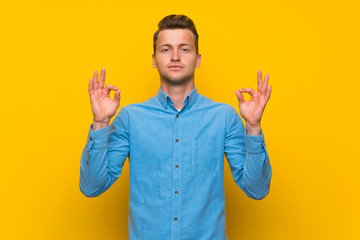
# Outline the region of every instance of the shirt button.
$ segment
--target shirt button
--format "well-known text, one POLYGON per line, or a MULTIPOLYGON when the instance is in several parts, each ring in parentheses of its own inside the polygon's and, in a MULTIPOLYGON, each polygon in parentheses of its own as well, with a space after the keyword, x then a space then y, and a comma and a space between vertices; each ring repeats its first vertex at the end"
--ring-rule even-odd
POLYGON ((92 137, 90 137, 90 141, 92 141, 92 137))
POLYGON ((177 113, 176 117, 179 118, 179 115, 177 113))
POLYGON ((180 166, 178 165, 174 166, 177 168, 180 166))
POLYGON ((89 162, 87 160, 86 162, 87 166, 89 162))
POLYGON ((178 194, 178 191, 175 191, 175 194, 178 194))
POLYGON ((179 139, 176 139, 176 142, 179 142, 179 139))
POLYGON ((174 221, 177 221, 177 217, 176 218, 175 216, 174 221))

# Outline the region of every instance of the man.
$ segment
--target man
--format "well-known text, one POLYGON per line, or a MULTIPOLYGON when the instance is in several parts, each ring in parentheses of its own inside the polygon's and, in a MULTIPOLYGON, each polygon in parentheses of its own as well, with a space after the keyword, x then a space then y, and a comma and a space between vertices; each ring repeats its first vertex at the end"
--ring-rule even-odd
POLYGON ((157 67, 160 77, 160 88, 156 96, 140 104, 132 104, 122 108, 109 127, 110 120, 115 114, 120 102, 120 89, 109 84, 105 86, 105 69, 102 69, 99 81, 97 70, 89 83, 89 91, 94 117, 94 121, 90 128, 88 140, 82 155, 81 162, 80 190, 88 197, 98 196, 110 187, 120 175, 125 160, 129 155, 130 179, 129 208, 129 236, 130 240, 145 239, 164 240, 168 239, 215 240, 226 239, 223 178, 224 158, 225 153, 235 181, 248 196, 255 199, 262 199, 268 194, 271 176, 271 169, 260 125, 260 120, 271 91, 271 85, 267 87, 269 75, 262 81, 261 71, 258 72, 258 93, 249 87, 235 91, 239 101, 240 112, 246 123, 246 129, 236 111, 229 105, 215 102, 199 94, 194 84, 194 69, 200 66, 201 56, 198 52, 198 34, 191 19, 183 15, 170 15, 160 21, 159 28, 154 37, 153 67, 157 67), (252 99, 245 101, 242 93, 249 93, 252 99), (109 98, 109 92, 115 91, 114 99, 109 98))

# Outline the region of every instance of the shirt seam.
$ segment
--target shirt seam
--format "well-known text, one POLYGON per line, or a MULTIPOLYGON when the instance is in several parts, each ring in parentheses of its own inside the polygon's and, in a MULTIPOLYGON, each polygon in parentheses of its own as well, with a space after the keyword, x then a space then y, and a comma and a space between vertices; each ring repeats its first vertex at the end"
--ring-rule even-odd
POLYGON ((265 152, 263 151, 252 151, 246 150, 247 153, 254 154, 261 154, 265 152))
POLYGON ((107 147, 107 144, 100 146, 96 146, 95 144, 95 147, 93 143, 92 145, 92 149, 102 149, 107 147))
MULTIPOLYGON (((175 217, 174 214, 174 199, 175 201, 174 192, 174 182, 176 171, 173 165, 177 163, 174 160, 176 156, 176 145, 175 141, 176 135, 175 127, 176 123, 176 119, 174 123, 173 121, 173 147, 174 145, 173 150, 172 167, 172 171, 173 171, 171 191, 172 200, 171 213, 172 211, 171 226, 171 240, 175 239, 174 238, 174 225, 175 223, 173 218, 175 217)), ((180 166, 181 168, 181 165, 180 166)))
POLYGON ((230 111, 227 111, 226 118, 226 127, 225 125, 226 129, 226 132, 225 139, 228 135, 228 120, 230 111))
POLYGON ((177 118, 179 119, 180 135, 180 153, 180 166, 179 177, 180 185, 179 183, 180 190, 179 188, 180 192, 179 196, 179 224, 178 239, 180 239, 181 225, 182 216, 181 211, 181 202, 182 190, 181 183, 182 185, 181 177, 182 167, 181 169, 182 163, 182 131, 181 118, 177 118))

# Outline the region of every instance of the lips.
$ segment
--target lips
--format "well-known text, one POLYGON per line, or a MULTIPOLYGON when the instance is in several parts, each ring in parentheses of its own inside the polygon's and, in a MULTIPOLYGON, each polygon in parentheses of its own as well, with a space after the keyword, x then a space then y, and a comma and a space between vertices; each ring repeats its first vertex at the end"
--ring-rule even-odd
POLYGON ((173 69, 180 69, 184 67, 180 65, 171 65, 169 66, 168 67, 168 68, 173 69))

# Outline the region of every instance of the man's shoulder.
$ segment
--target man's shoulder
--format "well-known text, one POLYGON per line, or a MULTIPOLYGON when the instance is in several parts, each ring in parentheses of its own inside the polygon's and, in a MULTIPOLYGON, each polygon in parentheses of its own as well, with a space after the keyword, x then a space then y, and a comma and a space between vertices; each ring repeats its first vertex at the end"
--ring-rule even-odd
POLYGON ((157 103, 158 99, 154 96, 142 102, 138 103, 132 103, 127 105, 123 107, 122 107, 121 111, 125 111, 129 113, 136 112, 143 109, 152 109, 159 108, 159 104, 157 103))
POLYGON ((226 111, 226 112, 231 111, 235 111, 235 110, 232 105, 226 103, 220 102, 215 101, 211 99, 210 98, 203 95, 199 94, 198 105, 200 107, 204 107, 217 108, 215 109, 226 111))

